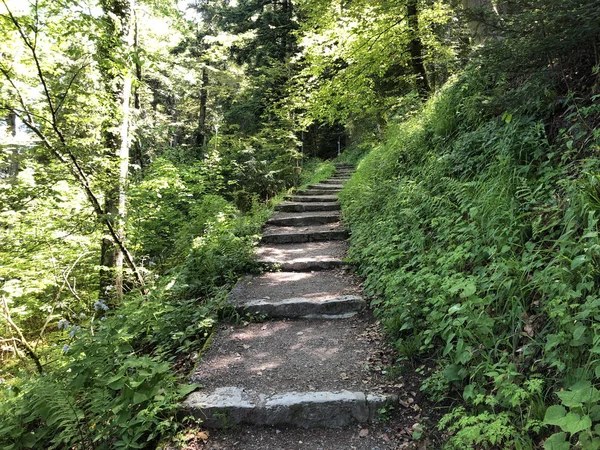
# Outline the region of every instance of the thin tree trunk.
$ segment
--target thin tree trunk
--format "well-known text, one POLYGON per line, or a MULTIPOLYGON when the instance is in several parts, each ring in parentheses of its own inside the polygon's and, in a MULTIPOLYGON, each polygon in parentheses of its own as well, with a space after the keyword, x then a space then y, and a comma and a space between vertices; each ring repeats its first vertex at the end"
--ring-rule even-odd
MULTIPOLYGON (((120 123, 118 135, 108 134, 109 148, 113 148, 118 164, 118 168, 114 188, 107 192, 105 210, 117 234, 124 240, 125 234, 126 206, 127 198, 126 192, 129 168, 130 148, 130 105, 132 93, 132 72, 129 67, 125 67, 121 88, 116 100, 120 103, 120 123)), ((105 236, 102 241, 101 258, 101 263, 103 267, 101 271, 100 290, 101 297, 108 301, 120 301, 123 296, 123 269, 124 255, 122 250, 109 236, 105 236)), ((128 0, 125 8, 119 10, 122 27, 122 44, 127 54, 134 49, 135 35, 134 17, 135 5, 135 0, 128 0)))
POLYGON ((423 46, 420 38, 419 31, 418 6, 418 0, 408 0, 407 5, 407 15, 408 23, 411 35, 411 41, 409 44, 409 50, 411 57, 411 61, 413 72, 416 77, 417 90, 422 98, 426 98, 429 93, 429 87, 426 69, 425 68, 423 58, 423 46))
MULTIPOLYGON (((143 76, 142 66, 138 58, 135 59, 135 73, 136 83, 134 91, 134 108, 136 112, 136 117, 139 117, 141 108, 141 98, 139 90, 139 86, 141 85, 143 76)), ((144 167, 144 160, 142 147, 139 139, 136 139, 133 144, 132 148, 133 152, 131 160, 137 163, 142 171, 144 167)), ((134 9, 134 49, 136 52, 139 48, 139 43, 138 20, 136 12, 134 9)))
POLYGON ((202 72, 202 86, 200 92, 200 108, 198 126, 198 134, 197 145, 204 147, 206 143, 207 134, 206 131, 207 107, 208 96, 208 92, 207 88, 209 81, 208 71, 206 67, 203 67, 202 72))

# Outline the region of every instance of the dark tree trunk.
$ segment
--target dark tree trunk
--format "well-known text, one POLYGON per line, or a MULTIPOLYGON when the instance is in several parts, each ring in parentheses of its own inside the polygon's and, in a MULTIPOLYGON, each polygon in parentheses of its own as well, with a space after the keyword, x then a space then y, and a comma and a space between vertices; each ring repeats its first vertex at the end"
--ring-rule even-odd
POLYGON ((418 0, 408 0, 407 5, 407 13, 408 23, 411 35, 411 41, 409 44, 409 50, 411 57, 411 61, 413 72, 416 77, 417 90, 422 98, 426 98, 429 93, 429 87, 427 75, 423 60, 423 46, 419 34, 418 4, 418 0))
MULTIPOLYGON (((137 82, 134 88, 134 108, 137 114, 139 114, 141 109, 141 98, 139 88, 142 82, 143 73, 140 61, 136 57, 135 64, 135 77, 137 82)), ((144 165, 144 157, 141 143, 139 139, 135 139, 132 146, 132 151, 131 160, 138 164, 139 168, 143 171, 144 165)), ((139 39, 137 15, 134 18, 134 49, 136 52, 139 48, 139 39)))
POLYGON ((197 140, 196 144, 201 147, 205 147, 206 143, 207 134, 206 131, 207 107, 208 95, 208 89, 207 89, 209 81, 208 71, 205 66, 202 70, 202 86, 200 92, 200 106, 198 126, 197 140))

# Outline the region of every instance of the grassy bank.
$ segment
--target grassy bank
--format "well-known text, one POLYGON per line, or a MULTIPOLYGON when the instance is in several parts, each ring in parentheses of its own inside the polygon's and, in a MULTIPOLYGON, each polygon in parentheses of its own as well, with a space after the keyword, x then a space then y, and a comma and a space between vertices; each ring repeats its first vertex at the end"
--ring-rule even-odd
POLYGON ((366 291, 375 297, 376 310, 406 362, 416 364, 426 359, 435 364, 422 388, 430 397, 450 408, 439 426, 450 434, 448 448, 534 448, 547 437, 546 448, 566 448, 579 442, 582 449, 598 448, 600 435, 595 427, 600 421, 599 393, 594 387, 600 377, 600 298, 598 291, 600 252, 598 225, 600 203, 599 133, 588 124, 598 113, 597 98, 549 97, 546 88, 530 91, 521 108, 505 109, 498 92, 507 87, 486 78, 475 66, 459 77, 452 80, 413 117, 392 123, 384 139, 358 164, 358 170, 341 195, 344 216, 352 231, 350 257, 366 280, 366 291), (536 103, 536 111, 526 107, 536 103))

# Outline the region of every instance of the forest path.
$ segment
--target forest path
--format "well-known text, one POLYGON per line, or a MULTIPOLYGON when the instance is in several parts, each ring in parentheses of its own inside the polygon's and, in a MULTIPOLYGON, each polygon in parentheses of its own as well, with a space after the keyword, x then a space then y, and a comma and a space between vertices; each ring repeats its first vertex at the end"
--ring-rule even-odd
POLYGON ((384 369, 386 351, 384 341, 366 306, 359 280, 346 268, 343 261, 347 248, 347 232, 342 223, 337 194, 352 174, 352 166, 336 165, 336 174, 330 179, 308 187, 306 191, 290 196, 275 208, 276 212, 267 223, 257 255, 260 261, 276 270, 259 276, 248 276, 238 283, 229 298, 239 312, 267 321, 222 326, 194 373, 193 380, 203 385, 203 389, 190 395, 185 402, 186 409, 202 421, 202 426, 221 430, 210 438, 220 440, 205 448, 282 449, 380 449, 395 448, 388 425, 380 423, 382 410, 396 404, 398 399, 384 369))

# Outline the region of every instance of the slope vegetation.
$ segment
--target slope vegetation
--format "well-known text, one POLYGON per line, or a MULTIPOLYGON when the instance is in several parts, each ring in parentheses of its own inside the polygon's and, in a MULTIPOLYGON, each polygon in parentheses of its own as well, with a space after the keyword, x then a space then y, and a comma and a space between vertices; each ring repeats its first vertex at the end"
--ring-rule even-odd
POLYGON ((581 83, 579 93, 563 91, 542 69, 525 82, 508 83, 501 73, 472 64, 463 74, 453 79, 413 117, 395 120, 382 142, 371 149, 341 195, 343 212, 352 234, 350 257, 366 280, 367 292, 375 297, 376 310, 406 361, 420 365, 424 359, 432 362, 422 389, 433 399, 450 405, 439 427, 448 431, 450 448, 532 448, 548 437, 545 448, 566 448, 579 442, 580 448, 598 448, 599 393, 593 386, 600 375, 600 298, 598 291, 600 252, 598 226, 600 203, 600 166, 596 125, 600 108, 591 84, 581 83))

